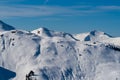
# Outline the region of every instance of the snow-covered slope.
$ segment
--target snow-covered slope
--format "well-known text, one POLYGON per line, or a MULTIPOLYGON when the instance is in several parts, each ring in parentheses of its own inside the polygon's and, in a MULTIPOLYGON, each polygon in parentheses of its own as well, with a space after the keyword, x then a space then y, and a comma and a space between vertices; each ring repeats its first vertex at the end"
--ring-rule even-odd
MULTIPOLYGON (((84 80, 120 80, 120 51, 110 47, 111 46, 120 46, 119 42, 119 38, 114 38, 102 32, 98 31, 93 31, 89 33, 74 35, 68 33, 52 31, 45 28, 40 28, 38 29, 30 32, 18 30, 11 30, 0 33, 0 67, 5 68, 3 69, 13 71, 11 72, 16 74, 11 77, 8 76, 9 79, 16 80, 24 80, 27 78, 32 78, 32 80, 84 80), (89 36, 89 39, 85 39, 88 38, 89 36)), ((0 68, 0 73, 2 76, 0 74, 0 80, 1 79, 5 80, 3 76, 7 77, 6 74, 2 74, 1 70, 0 68)))

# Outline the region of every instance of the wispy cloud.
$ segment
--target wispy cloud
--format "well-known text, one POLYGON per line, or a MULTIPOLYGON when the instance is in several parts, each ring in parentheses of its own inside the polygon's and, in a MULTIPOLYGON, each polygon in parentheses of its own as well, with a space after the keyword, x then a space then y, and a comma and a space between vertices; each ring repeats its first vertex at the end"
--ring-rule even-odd
POLYGON ((98 9, 107 10, 120 10, 120 6, 116 6, 112 5, 113 6, 99 6, 98 9))
POLYGON ((55 6, 57 7, 53 6, 55 7, 45 6, 14 6, 16 7, 12 6, 14 7, 8 6, 0 6, 0 16, 20 16, 27 17, 42 16, 48 16, 61 14, 65 13, 72 12, 72 11, 68 9, 64 9, 63 7, 59 7, 55 6))
POLYGON ((0 6, 0 17, 15 17, 13 16, 20 17, 30 17, 45 16, 52 16, 56 15, 60 16, 62 15, 67 16, 71 15, 71 16, 86 15, 90 14, 99 13, 105 11, 103 12, 107 11, 105 12, 110 11, 120 11, 120 6, 113 6, 115 5, 109 6, 71 6, 67 7, 59 6, 42 6, 26 5, 18 5, 16 6, 0 6))
POLYGON ((26 0, 0 0, 0 4, 4 4, 8 3, 9 4, 13 2, 21 2, 26 0))

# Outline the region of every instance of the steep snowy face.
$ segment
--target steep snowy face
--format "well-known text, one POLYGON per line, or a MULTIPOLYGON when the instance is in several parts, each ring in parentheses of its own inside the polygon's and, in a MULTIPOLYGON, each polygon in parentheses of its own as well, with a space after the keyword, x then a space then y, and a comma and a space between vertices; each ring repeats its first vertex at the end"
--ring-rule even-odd
POLYGON ((12 30, 16 29, 14 27, 7 24, 1 21, 0 22, 0 32, 12 30))
POLYGON ((120 39, 118 38, 112 38, 108 35, 103 32, 95 31, 93 31, 89 33, 74 35, 68 33, 52 31, 45 28, 40 28, 31 32, 17 30, 13 30, 7 31, 0 33, 0 73, 3 77, 0 76, 0 80, 23 80, 27 79, 36 80, 120 80, 120 46, 120 39), (2 70, 5 73, 3 74, 2 74, 2 70), (89 37, 89 39, 85 38, 89 37), (10 74, 9 76, 6 74, 10 74))

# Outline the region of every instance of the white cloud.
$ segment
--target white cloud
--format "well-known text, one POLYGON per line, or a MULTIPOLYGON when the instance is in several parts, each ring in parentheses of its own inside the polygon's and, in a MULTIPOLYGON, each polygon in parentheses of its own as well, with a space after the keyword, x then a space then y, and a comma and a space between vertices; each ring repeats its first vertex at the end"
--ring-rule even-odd
POLYGON ((20 17, 30 17, 45 16, 52 16, 56 15, 61 16, 61 15, 66 16, 71 16, 86 15, 95 13, 99 13, 103 11, 113 11, 115 10, 120 11, 120 6, 72 6, 68 7, 58 6, 40 6, 28 5, 30 6, 26 5, 28 6, 24 5, 19 5, 17 6, 0 6, 0 17, 15 17, 13 16, 20 17))

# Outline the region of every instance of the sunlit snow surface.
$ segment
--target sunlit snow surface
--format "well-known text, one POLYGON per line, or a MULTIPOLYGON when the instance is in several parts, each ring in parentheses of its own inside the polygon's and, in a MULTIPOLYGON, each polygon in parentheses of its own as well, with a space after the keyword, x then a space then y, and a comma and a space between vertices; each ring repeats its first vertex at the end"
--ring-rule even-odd
MULTIPOLYGON (((4 68, 4 69, 12 71, 12 73, 16 73, 10 77, 8 76, 9 79, 16 80, 25 80, 27 73, 28 75, 31 70, 36 74, 31 78, 39 80, 120 80, 120 53, 119 49, 120 43, 120 38, 114 38, 103 32, 98 31, 94 31, 87 33, 80 34, 74 35, 68 33, 52 31, 45 28, 40 28, 38 29, 30 32, 19 30, 5 30, 0 33, 0 67, 4 68)), ((1 76, 6 76, 7 79, 6 73, 5 73, 1 75, 0 76, 0 79, 4 77, 1 76)), ((0 75, 2 72, 0 70, 0 75)))

